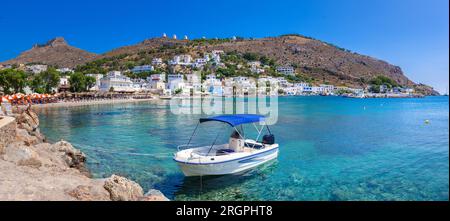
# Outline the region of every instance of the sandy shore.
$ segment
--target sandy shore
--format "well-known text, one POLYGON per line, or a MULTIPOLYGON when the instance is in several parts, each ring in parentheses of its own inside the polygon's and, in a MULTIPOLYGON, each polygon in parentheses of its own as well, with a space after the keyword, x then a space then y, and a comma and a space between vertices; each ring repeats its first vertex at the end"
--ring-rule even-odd
POLYGON ((110 104, 131 103, 154 101, 160 100, 157 98, 149 98, 145 99, 112 99, 104 100, 90 101, 70 102, 60 102, 56 103, 40 104, 36 104, 32 106, 35 109, 47 108, 58 107, 73 107, 91 105, 110 104))

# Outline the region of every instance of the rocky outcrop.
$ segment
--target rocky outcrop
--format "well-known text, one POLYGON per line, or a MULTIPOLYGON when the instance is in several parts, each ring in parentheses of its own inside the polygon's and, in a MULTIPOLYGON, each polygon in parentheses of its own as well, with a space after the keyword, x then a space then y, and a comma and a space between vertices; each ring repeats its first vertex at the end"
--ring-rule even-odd
POLYGON ((14 118, 10 117, 4 117, 0 116, 0 155, 3 153, 6 146, 16 140, 16 130, 17 126, 14 118))
POLYGON ((28 166, 33 168, 37 168, 41 167, 42 163, 38 155, 34 149, 30 147, 25 145, 24 146, 22 142, 16 142, 9 144, 5 149, 3 157, 3 160, 11 162, 16 164, 20 166, 28 166))
MULTIPOLYGON (((37 115, 37 114, 32 111, 28 110, 23 110, 17 117, 16 119, 17 123, 17 128, 25 130, 28 134, 32 136, 34 138, 31 138, 33 143, 45 142, 45 137, 41 134, 38 127, 39 125, 39 119, 37 115)), ((25 140, 25 132, 19 130, 19 134, 20 138, 25 140)))
POLYGON ((139 198, 143 196, 143 191, 142 187, 138 184, 134 182, 123 177, 118 176, 113 174, 110 178, 106 179, 104 186, 104 187, 110 194, 111 200, 116 201, 131 201, 129 200, 135 201, 139 199, 139 198))
POLYGON ((92 179, 86 167, 86 156, 79 150, 75 148, 68 142, 62 140, 53 144, 45 142, 38 130, 39 122, 35 113, 25 111, 19 114, 16 119, 9 117, 7 122, 0 118, 0 144, 2 148, 0 155, 0 200, 63 200, 104 201, 108 200, 119 201, 141 200, 152 201, 167 199, 159 192, 152 191, 144 196, 143 190, 139 184, 120 176, 114 175, 106 179, 92 179))
POLYGON ((0 62, 0 64, 16 64, 39 63, 62 67, 74 68, 78 65, 88 62, 95 58, 96 54, 88 52, 72 46, 68 45, 64 38, 60 37, 51 40, 44 44, 36 44, 29 50, 23 52, 17 57, 8 61, 0 62))
POLYGON ((77 169, 81 172, 90 177, 90 173, 89 173, 85 164, 86 162, 86 158, 85 154, 80 151, 81 150, 76 149, 69 143, 65 141, 62 140, 52 145, 50 149, 54 152, 57 152, 61 154, 61 157, 64 161, 68 167, 77 169))

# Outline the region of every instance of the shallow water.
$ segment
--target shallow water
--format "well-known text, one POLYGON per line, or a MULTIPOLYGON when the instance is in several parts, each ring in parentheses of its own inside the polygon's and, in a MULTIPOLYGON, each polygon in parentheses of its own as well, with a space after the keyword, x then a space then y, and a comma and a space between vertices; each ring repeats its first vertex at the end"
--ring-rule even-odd
MULTIPOLYGON (((114 173, 128 177, 140 183, 146 189, 157 188, 172 200, 398 200, 449 200, 449 108, 448 97, 429 97, 421 99, 350 99, 335 97, 279 97, 279 120, 271 129, 280 145, 280 153, 278 160, 244 174, 214 177, 185 178, 171 157, 177 145, 187 143, 200 115, 175 115, 171 113, 167 101, 106 105, 46 109, 40 111, 41 130, 52 142, 65 138, 88 155, 88 164, 95 177, 107 177, 114 173)), ((199 134, 204 135, 193 143, 200 143, 215 137, 214 129, 223 130, 220 126, 213 123, 205 127, 200 127, 199 134)))

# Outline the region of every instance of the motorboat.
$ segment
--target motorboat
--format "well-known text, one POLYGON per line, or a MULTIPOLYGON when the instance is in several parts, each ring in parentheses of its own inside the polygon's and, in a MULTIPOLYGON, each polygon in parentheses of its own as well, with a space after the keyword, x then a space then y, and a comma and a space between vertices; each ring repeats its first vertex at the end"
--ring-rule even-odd
POLYGON ((275 143, 275 138, 265 121, 265 117, 261 115, 251 114, 235 114, 233 115, 222 115, 205 118, 200 118, 198 123, 187 144, 178 146, 178 150, 175 154, 173 159, 177 162, 185 176, 196 176, 217 175, 234 174, 249 170, 277 158, 279 150, 279 145, 275 143), (218 135, 211 145, 203 146, 197 146, 190 144, 195 133, 200 124, 213 121, 227 124, 232 127, 232 132, 227 143, 221 144, 216 144, 217 138, 222 132, 223 135, 223 130, 219 131, 218 135), (255 139, 246 139, 242 125, 252 123, 258 134, 255 139), (264 130, 268 133, 261 136, 264 130))

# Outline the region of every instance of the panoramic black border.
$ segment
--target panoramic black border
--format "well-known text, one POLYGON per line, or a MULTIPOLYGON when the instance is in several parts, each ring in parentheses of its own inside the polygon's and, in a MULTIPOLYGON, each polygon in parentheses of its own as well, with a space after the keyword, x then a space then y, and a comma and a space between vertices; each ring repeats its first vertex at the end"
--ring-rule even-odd
POLYGON ((292 202, 282 201, 192 201, 185 202, 181 201, 159 202, 49 202, 0 202, 0 210, 4 218, 9 213, 15 217, 29 216, 31 218, 35 219, 39 217, 65 219, 65 217, 77 219, 92 218, 100 218, 103 220, 111 218, 115 219, 128 220, 132 219, 147 220, 185 219, 204 220, 206 219, 200 216, 178 216, 176 213, 177 209, 184 206, 194 208, 210 208, 213 210, 220 210, 221 206, 272 206, 272 215, 258 215, 222 216, 211 213, 207 219, 221 219, 232 220, 246 218, 272 220, 279 217, 285 220, 302 220, 333 219, 340 218, 360 220, 374 219, 378 219, 382 220, 396 217, 403 219, 409 218, 430 220, 432 218, 448 217, 448 209, 449 201, 417 201, 395 202, 388 201, 360 202, 353 201, 349 202, 309 201, 305 202, 299 201, 292 202))

